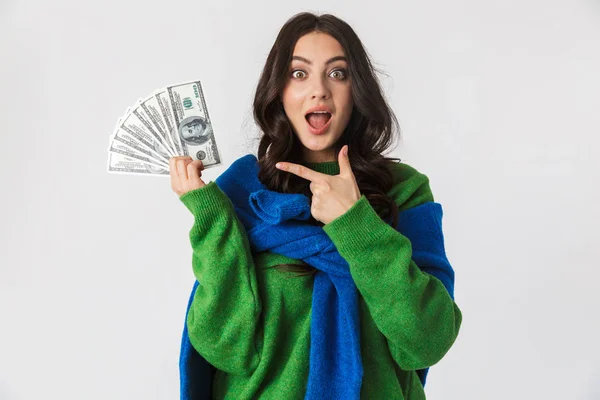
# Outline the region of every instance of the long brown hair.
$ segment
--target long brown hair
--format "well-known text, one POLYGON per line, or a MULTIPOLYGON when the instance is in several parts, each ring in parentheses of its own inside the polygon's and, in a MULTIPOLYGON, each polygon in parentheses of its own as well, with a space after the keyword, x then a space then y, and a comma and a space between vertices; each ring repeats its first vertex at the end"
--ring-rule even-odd
MULTIPOLYGON (((296 42, 304 35, 316 31, 327 33, 340 43, 347 58, 354 106, 350 119, 341 137, 334 146, 337 155, 345 143, 349 145, 349 159, 360 190, 380 216, 395 227, 397 222, 398 209, 394 201, 387 194, 394 184, 389 162, 401 159, 382 156, 395 141, 395 134, 399 131, 397 119, 385 99, 374 68, 362 43, 351 27, 344 21, 330 14, 318 16, 304 11, 292 17, 283 25, 270 51, 258 83, 253 104, 254 119, 262 132, 258 148, 259 180, 271 190, 286 193, 301 193, 312 198, 309 182, 292 174, 276 169, 275 164, 281 160, 306 165, 302 157, 301 143, 294 134, 291 123, 285 113, 281 99, 281 94, 289 78, 288 72, 296 42)), ((276 267, 306 275, 312 275, 317 271, 311 265, 283 264, 276 267)), ((321 222, 311 219, 311 223, 322 226, 321 222)))

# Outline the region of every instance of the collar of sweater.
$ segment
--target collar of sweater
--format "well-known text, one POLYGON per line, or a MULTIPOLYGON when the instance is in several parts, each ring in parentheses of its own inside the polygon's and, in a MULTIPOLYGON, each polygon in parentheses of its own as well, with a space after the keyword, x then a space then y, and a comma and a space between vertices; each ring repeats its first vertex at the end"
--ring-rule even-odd
POLYGON ((338 161, 329 161, 325 162, 321 162, 315 163, 309 162, 305 163, 305 166, 312 170, 329 175, 335 175, 339 174, 339 165, 338 161))

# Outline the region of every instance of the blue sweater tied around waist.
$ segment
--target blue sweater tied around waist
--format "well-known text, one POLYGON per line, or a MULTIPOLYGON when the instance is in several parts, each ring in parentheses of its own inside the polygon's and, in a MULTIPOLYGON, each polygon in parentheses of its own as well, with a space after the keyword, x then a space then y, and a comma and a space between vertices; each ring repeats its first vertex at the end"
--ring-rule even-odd
MULTIPOLYGON (((302 222, 310 218, 310 199, 302 194, 286 194, 268 190, 258 179, 259 168, 256 157, 250 154, 235 161, 215 182, 233 203, 236 213, 246 230, 250 244, 256 252, 268 251, 306 262, 318 270, 314 279, 312 309, 309 372, 305 400, 328 399, 359 400, 363 373, 360 349, 358 291, 350 274, 348 263, 341 257, 334 245, 322 228, 302 222)), ((412 259, 421 270, 438 278, 454 299, 454 272, 446 257, 441 229, 442 209, 440 203, 428 202, 399 213, 397 230, 411 241, 413 252, 412 259)), ((214 369, 191 345, 185 321, 180 352, 180 400, 210 399, 214 369)), ((428 368, 417 371, 423 386, 426 379, 428 368)), ((188 302, 186 318, 198 284, 196 280, 188 302)))

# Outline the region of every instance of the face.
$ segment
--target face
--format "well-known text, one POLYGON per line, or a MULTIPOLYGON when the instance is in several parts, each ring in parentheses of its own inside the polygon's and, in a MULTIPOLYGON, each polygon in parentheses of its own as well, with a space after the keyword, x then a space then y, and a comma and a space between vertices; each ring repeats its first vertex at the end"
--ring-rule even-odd
POLYGON ((348 64, 340 43, 330 35, 320 32, 313 32, 303 36, 297 41, 293 53, 293 58, 288 73, 288 80, 282 94, 282 101, 285 112, 303 148, 303 159, 308 162, 321 162, 338 160, 333 146, 341 136, 351 116, 353 104, 348 64))
POLYGON ((190 139, 197 138, 203 135, 205 130, 205 126, 199 119, 195 119, 184 126, 182 130, 182 133, 185 139, 190 139))

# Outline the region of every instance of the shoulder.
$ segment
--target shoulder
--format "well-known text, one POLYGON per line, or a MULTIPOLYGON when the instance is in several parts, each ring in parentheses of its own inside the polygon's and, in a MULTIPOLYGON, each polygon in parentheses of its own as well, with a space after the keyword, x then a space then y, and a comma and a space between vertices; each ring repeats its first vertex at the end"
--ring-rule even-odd
POLYGON ((236 159, 219 175, 216 181, 219 186, 229 183, 245 182, 258 174, 258 169, 257 158, 252 154, 246 154, 236 159))
POLYGON ((428 177, 424 174, 420 172, 415 168, 405 163, 399 162, 390 162, 389 165, 394 181, 392 188, 387 194, 394 200, 398 207, 399 212, 427 202, 434 201, 433 195, 430 186, 428 177))

